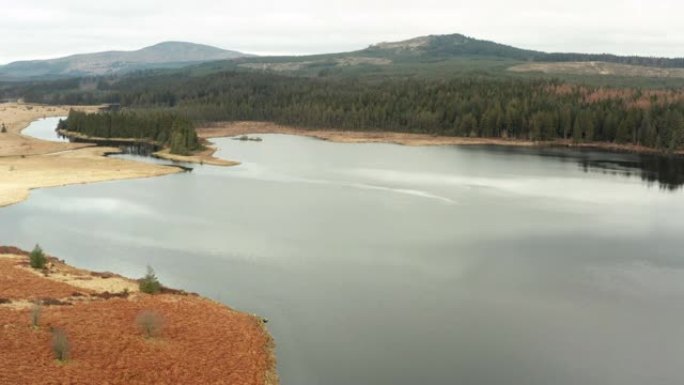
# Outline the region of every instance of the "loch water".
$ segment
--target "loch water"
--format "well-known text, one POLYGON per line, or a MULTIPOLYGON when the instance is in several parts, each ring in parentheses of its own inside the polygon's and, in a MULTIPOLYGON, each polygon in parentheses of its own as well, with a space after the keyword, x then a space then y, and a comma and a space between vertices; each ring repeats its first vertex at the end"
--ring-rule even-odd
POLYGON ((46 251, 82 268, 112 271, 133 277, 144 275, 146 265, 152 265, 164 284, 198 293, 269 319, 268 327, 275 339, 282 385, 414 385, 418 384, 601 385, 682 384, 684 380, 681 364, 684 354, 684 195, 681 188, 683 172, 681 159, 565 149, 443 146, 414 147, 385 144, 343 144, 285 135, 262 135, 263 143, 216 139, 220 157, 243 162, 239 167, 194 166, 194 172, 155 178, 35 190, 27 201, 0 210, 0 243, 30 249, 38 242, 46 251))

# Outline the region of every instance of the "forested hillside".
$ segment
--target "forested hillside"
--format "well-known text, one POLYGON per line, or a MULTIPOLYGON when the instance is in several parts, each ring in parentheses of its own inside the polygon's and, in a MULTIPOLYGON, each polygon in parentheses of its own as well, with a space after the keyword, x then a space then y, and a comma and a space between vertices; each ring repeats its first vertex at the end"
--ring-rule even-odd
POLYGON ((73 115, 66 123, 70 130, 98 136, 144 137, 169 145, 181 152, 192 151, 197 144, 195 135, 189 135, 191 123, 247 120, 272 122, 303 127, 355 130, 380 130, 457 136, 500 137, 539 140, 570 139, 579 142, 599 141, 641 145, 671 151, 682 149, 684 142, 684 86, 681 79, 632 77, 625 87, 618 76, 610 87, 594 82, 595 77, 568 75, 561 80, 534 74, 512 74, 506 70, 513 63, 542 60, 553 61, 599 60, 664 67, 684 67, 683 59, 622 57, 610 55, 553 54, 521 49, 455 34, 422 37, 400 42, 378 44, 354 53, 292 58, 253 58, 207 64, 183 70, 143 72, 121 76, 104 76, 46 82, 29 82, 0 85, 0 98, 20 97, 30 102, 53 104, 83 104, 120 103, 126 112, 92 117, 73 115))
MULTIPOLYGON (((274 122, 302 127, 356 130, 380 130, 460 136, 505 137, 536 140, 571 139, 575 141, 600 141, 635 144, 675 151, 684 145, 684 92, 673 90, 648 90, 601 88, 566 84, 559 81, 541 80, 530 81, 465 78, 440 81, 397 79, 374 82, 297 78, 265 74, 249 74, 232 72, 200 77, 159 76, 143 79, 131 79, 111 85, 101 84, 99 96, 81 96, 84 103, 115 101, 132 110, 176 113, 198 122, 250 120, 274 122)), ((62 103, 61 99, 44 101, 62 103)))
POLYGON ((384 57, 395 59, 403 57, 417 57, 439 59, 462 56, 496 57, 517 60, 525 62, 561 62, 596 61, 645 66, 673 68, 684 68, 684 58, 641 57, 637 56, 623 56, 608 54, 554 53, 523 49, 490 41, 477 39, 459 34, 435 35, 420 37, 400 42, 386 43, 377 44, 359 52, 360 54, 384 57))

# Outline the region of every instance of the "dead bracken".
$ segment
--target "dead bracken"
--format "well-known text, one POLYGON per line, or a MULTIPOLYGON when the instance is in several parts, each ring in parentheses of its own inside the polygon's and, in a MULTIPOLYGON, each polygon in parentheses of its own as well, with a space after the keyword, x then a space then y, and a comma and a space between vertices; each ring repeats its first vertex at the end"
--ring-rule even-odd
POLYGON ((277 384, 272 341, 260 318, 233 310, 216 302, 180 291, 165 289, 155 295, 139 294, 135 281, 112 274, 105 278, 69 266, 55 258, 47 256, 50 266, 47 276, 30 268, 27 254, 19 249, 3 247, 0 251, 0 335, 0 341, 13 341, 9 344, 2 344, 4 352, 0 370, 0 384, 108 383, 135 384, 241 384, 250 385, 277 384), (126 290, 115 292, 98 289, 98 285, 105 288, 126 286, 126 290), (129 285, 111 284, 125 279, 129 285))

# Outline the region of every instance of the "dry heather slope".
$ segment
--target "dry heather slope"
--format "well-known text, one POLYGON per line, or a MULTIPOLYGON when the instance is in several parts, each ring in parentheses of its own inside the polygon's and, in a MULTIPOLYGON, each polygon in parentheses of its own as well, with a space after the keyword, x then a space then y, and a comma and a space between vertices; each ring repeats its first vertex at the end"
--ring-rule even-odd
POLYGON ((667 78, 684 78, 684 69, 680 68, 662 68, 602 62, 538 62, 536 63, 527 63, 514 66, 510 68, 509 71, 518 72, 537 72, 551 74, 590 75, 606 75, 636 77, 667 78))
MULTIPOLYGON (((49 187, 123 179, 147 177, 170 174, 181 171, 176 168, 104 157, 105 152, 117 151, 114 149, 97 147, 81 144, 50 142, 22 136, 21 131, 33 121, 46 116, 66 116, 70 107, 61 107, 8 103, 0 105, 0 125, 5 123, 8 133, 0 133, 0 207, 19 202, 27 198, 31 189, 45 187, 49 187)), ((75 107, 84 110, 93 111, 98 107, 75 107)))
POLYGON ((155 295, 139 293, 137 282, 109 273, 94 273, 73 268, 50 256, 45 269, 38 271, 30 268, 27 253, 12 247, 0 247, 0 384, 128 384, 188 384, 274 385, 278 383, 271 338, 258 317, 236 311, 218 303, 187 293, 166 289, 155 295), (69 357, 64 363, 56 360, 51 344, 54 329, 64 330, 70 348, 69 357), (143 332, 139 318, 141 314, 154 314, 157 331, 150 337, 143 332), (33 325, 32 318, 40 308, 37 326, 33 325))

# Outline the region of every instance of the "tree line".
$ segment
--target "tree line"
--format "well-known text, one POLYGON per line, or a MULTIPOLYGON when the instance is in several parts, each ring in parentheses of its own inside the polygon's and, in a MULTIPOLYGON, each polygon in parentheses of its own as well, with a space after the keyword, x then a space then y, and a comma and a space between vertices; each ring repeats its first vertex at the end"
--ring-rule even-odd
MULTIPOLYGON (((162 116, 182 116, 196 123, 223 121, 268 121, 307 128, 324 128, 354 130, 380 130, 453 136, 500 137, 536 140, 568 139, 575 141, 600 141, 642 145, 670 151, 680 149, 684 144, 684 90, 654 90, 603 88, 568 84, 557 80, 473 77, 433 80, 402 78, 370 79, 336 79, 293 77, 264 73, 223 72, 197 76, 181 73, 126 77, 117 80, 100 79, 94 90, 79 92, 73 90, 45 92, 34 91, 35 101, 61 103, 73 96, 81 103, 119 102, 137 119, 159 123, 162 116)), ((126 132, 122 124, 109 123, 112 115, 92 118, 98 130, 114 136, 139 135, 171 141, 171 130, 164 131, 153 123, 136 123, 134 127, 142 127, 146 133, 126 132), (116 132, 106 131, 107 126, 116 132)))
POLYGON ((88 113, 71 110, 66 120, 59 121, 58 129, 74 132, 92 137, 105 138, 131 138, 141 140, 150 140, 162 146, 168 146, 171 153, 183 155, 187 155, 201 148, 201 146, 192 121, 177 114, 166 112, 153 112, 149 111, 141 112, 132 111, 114 112, 88 113))
POLYGON ((356 130, 381 130, 455 136, 498 137, 539 140, 570 139, 577 141, 601 141, 637 144, 674 151, 684 145, 684 93, 675 91, 617 90, 572 86, 556 81, 543 80, 481 79, 470 78, 435 81, 394 79, 375 82, 352 80, 328 80, 260 74, 224 73, 205 77, 190 77, 180 81, 162 81, 132 85, 118 84, 118 97, 123 105, 139 108, 161 108, 177 111, 196 121, 261 120, 304 127, 356 130))

